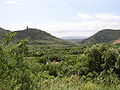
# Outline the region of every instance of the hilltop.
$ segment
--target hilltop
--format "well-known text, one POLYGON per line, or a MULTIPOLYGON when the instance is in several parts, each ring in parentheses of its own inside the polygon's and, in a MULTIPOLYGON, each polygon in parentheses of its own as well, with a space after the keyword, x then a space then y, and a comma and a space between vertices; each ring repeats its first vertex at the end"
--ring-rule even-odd
MULTIPOLYGON (((15 38, 16 41, 29 37, 30 37, 30 40, 28 44, 37 45, 71 45, 71 43, 64 40, 58 38, 46 32, 39 29, 30 28, 24 29, 26 30, 13 31, 17 33, 17 36, 15 38)), ((6 30, 1 28, 0 31, 1 35, 0 35, 1 37, 3 33, 8 33, 12 31, 6 30)))
MULTIPOLYGON (((5 33, 10 33, 12 31, 6 30, 0 27, 0 38, 4 38, 3 37, 2 35, 5 33)), ((1 39, 0 42, 1 44, 1 39)))
POLYGON ((84 39, 80 42, 78 43, 86 44, 90 44, 103 43, 110 43, 120 38, 120 30, 107 29, 103 29, 105 30, 102 30, 98 32, 92 36, 86 39, 84 39))
POLYGON ((7 33, 11 32, 12 31, 6 30, 0 27, 0 34, 7 33))

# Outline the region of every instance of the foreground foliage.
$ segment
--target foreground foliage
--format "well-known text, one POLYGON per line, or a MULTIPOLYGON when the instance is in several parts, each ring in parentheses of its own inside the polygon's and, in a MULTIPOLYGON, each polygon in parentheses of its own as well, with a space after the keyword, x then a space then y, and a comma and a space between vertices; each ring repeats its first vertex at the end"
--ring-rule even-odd
POLYGON ((98 44, 90 46, 85 46, 81 45, 77 46, 54 46, 46 45, 48 46, 36 45, 32 46, 26 44, 29 40, 29 38, 22 40, 18 43, 16 44, 12 43, 13 38, 14 40, 15 33, 10 33, 12 34, 7 34, 6 33, 5 38, 0 46, 0 89, 3 90, 69 90, 119 90, 120 88, 120 49, 119 45, 98 44))

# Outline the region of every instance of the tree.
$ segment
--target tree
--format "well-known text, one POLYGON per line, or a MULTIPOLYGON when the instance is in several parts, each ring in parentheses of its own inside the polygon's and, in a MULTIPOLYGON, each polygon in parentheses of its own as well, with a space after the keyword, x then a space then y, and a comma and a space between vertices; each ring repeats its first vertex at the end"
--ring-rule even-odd
POLYGON ((93 45, 91 48, 86 51, 86 55, 89 57, 88 62, 89 71, 92 72, 94 71, 99 73, 100 72, 103 70, 103 67, 100 65, 104 64, 104 60, 103 55, 106 50, 107 52, 107 46, 103 44, 96 44, 98 45, 93 45))
POLYGON ((3 89, 11 90, 12 89, 17 89, 15 88, 22 90, 27 90, 31 88, 32 81, 30 77, 31 72, 30 71, 28 67, 24 58, 25 55, 27 50, 26 51, 27 45, 26 46, 28 39, 21 40, 18 44, 15 44, 11 43, 14 38, 14 35, 15 37, 16 33, 8 33, 10 34, 5 34, 5 38, 3 39, 3 43, 0 48, 0 88, 3 89))

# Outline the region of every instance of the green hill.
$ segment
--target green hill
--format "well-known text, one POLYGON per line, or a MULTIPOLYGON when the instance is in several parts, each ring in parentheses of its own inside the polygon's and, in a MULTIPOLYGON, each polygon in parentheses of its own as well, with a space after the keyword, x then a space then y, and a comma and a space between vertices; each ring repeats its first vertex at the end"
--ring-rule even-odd
POLYGON ((6 30, 0 27, 0 34, 7 33, 11 32, 8 30, 6 30))
POLYGON ((102 30, 98 32, 92 36, 88 38, 83 40, 80 42, 79 43, 85 44, 89 44, 102 43, 109 43, 114 41, 115 40, 120 38, 120 30, 107 29, 103 29, 105 30, 102 30))
POLYGON ((29 29, 27 29, 20 31, 14 31, 18 34, 16 38, 19 39, 25 38, 29 36, 31 39, 32 40, 52 40, 53 38, 57 38, 48 33, 44 31, 37 29, 27 28, 29 29))
POLYGON ((6 33, 10 33, 12 31, 6 30, 0 27, 0 44, 1 42, 2 37, 3 39, 3 34, 6 33))
MULTIPOLYGON (((69 45, 73 44, 69 42, 58 38, 54 36, 53 36, 50 34, 44 31, 38 29, 28 28, 24 30, 15 31, 13 31, 17 33, 17 37, 16 35, 15 40, 16 41, 29 37, 30 37, 30 40, 28 44, 37 45, 69 45)), ((3 33, 7 33, 11 31, 5 30, 1 28, 0 33, 2 34, 0 35, 1 37, 3 33)))

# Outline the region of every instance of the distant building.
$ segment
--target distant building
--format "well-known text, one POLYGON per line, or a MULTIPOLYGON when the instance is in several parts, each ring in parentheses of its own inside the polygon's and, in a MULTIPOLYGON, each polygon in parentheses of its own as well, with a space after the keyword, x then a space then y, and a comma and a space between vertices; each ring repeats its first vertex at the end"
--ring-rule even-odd
POLYGON ((28 25, 27 28, 28 30, 28 25))

